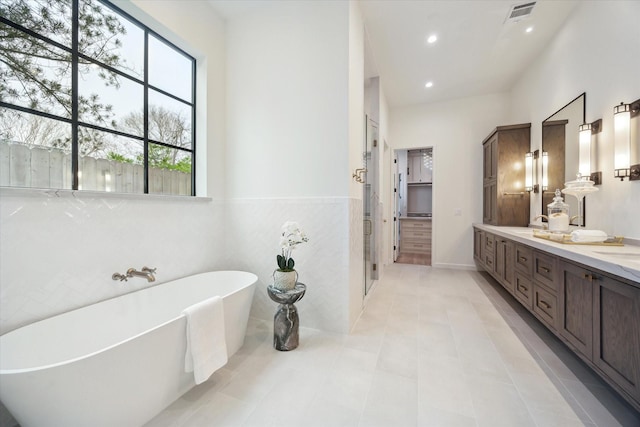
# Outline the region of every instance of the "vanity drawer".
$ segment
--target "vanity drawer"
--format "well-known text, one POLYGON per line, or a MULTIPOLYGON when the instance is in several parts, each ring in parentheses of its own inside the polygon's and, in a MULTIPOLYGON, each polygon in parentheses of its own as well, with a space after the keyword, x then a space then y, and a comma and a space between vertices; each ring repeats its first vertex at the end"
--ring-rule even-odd
POLYGON ((431 230, 429 229, 418 229, 410 228, 408 229, 404 229, 404 233, 403 231, 402 236, 403 238, 412 239, 418 239, 423 240, 427 239, 430 240, 431 238, 431 230))
POLYGON ((401 241, 401 252, 412 253, 431 253, 431 246, 430 242, 401 241))
POLYGON ((555 296, 540 286, 536 285, 534 287, 534 292, 533 311, 543 320, 547 323, 549 327, 555 330, 556 329, 557 307, 557 300, 555 296))
POLYGON ((424 230, 431 230, 431 221, 427 220, 410 220, 404 219, 401 223, 401 229, 405 231, 409 231, 411 230, 415 231, 424 230))
POLYGON ((556 293, 558 288, 557 283, 557 273, 558 269, 557 264, 557 257, 536 251, 533 251, 533 277, 536 282, 548 288, 552 292, 556 293))
POLYGON ((485 233, 484 238, 484 250, 486 254, 490 254, 493 257, 495 253, 495 239, 494 235, 487 233, 485 233))
POLYGON ((488 272, 493 273, 495 270, 495 258, 493 253, 489 253, 485 252, 484 257, 484 263, 485 267, 488 272))
POLYGON ((533 251, 530 247, 520 244, 516 244, 515 249, 515 261, 516 269, 522 273, 527 277, 531 277, 532 273, 533 259, 533 251))
POLYGON ((514 293, 517 298, 524 306, 530 310, 532 309, 533 293, 533 284, 529 278, 517 270, 515 273, 515 282, 514 293))

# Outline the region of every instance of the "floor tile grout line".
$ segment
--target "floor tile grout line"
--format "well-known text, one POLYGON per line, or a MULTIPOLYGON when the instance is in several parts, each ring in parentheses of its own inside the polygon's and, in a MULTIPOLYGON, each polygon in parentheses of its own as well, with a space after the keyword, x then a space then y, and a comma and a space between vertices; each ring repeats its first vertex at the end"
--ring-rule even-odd
MULTIPOLYGON (((543 363, 555 377, 566 391, 580 407, 584 413, 595 426, 597 424, 579 401, 565 385, 552 367, 548 365, 547 361, 546 361, 529 341, 526 336, 520 330, 517 325, 508 325, 519 332, 516 336, 519 340, 525 340, 529 345, 529 349, 526 351, 534 351, 539 358, 541 363, 543 363)), ((497 311, 506 314, 506 313, 500 304, 495 304, 497 311)), ((530 412, 529 406, 523 398, 523 400, 529 412, 530 412)), ((579 415, 574 413, 580 422, 583 422, 579 415)), ((538 424, 533 415, 530 413, 537 426, 538 424)), ((516 390, 518 390, 519 395, 521 395, 518 387, 516 385, 516 390)), ((497 295, 504 300, 499 292, 497 295)), ((489 297, 495 301, 495 296, 489 297)), ((566 396, 560 390, 561 396, 566 396)), ((571 406, 565 399, 565 401, 570 408, 571 406)), ((553 386, 557 388, 556 384, 552 382, 553 386)), ((510 373, 507 369, 507 372, 513 380, 510 373)), ((489 286, 493 286, 492 284, 487 282, 489 286)), ((520 316, 520 313, 514 313, 519 316, 520 316)))
MULTIPOLYGON (((386 334, 388 328, 389 316, 390 309, 395 299, 392 299, 385 311, 385 322, 384 330, 382 333, 382 342, 378 348, 376 354, 376 362, 374 367, 370 384, 369 384, 365 399, 360 411, 357 424, 358 427, 362 426, 363 419, 371 393, 374 383, 378 364, 384 341, 384 337, 386 334)), ((364 307, 362 315, 366 311, 367 307, 364 307)))

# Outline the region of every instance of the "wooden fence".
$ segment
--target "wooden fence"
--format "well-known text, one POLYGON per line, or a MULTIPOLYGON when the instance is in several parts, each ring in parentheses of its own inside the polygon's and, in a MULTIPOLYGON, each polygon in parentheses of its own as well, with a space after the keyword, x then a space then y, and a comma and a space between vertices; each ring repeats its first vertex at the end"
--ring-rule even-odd
MULTIPOLYGON (((24 144, 0 141, 0 186, 41 188, 72 189, 71 155, 63 150, 41 146, 30 147, 24 144)), ((85 190, 127 193, 144 193, 144 168, 140 165, 82 156, 79 160, 79 190, 85 190)), ((151 167, 149 171, 149 194, 191 195, 191 174, 178 171, 151 167)))

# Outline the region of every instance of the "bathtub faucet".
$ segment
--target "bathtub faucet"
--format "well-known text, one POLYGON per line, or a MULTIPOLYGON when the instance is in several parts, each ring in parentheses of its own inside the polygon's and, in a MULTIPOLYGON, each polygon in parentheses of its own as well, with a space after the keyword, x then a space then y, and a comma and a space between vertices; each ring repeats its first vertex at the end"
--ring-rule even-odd
POLYGON ((126 277, 141 277, 145 278, 149 281, 147 282, 151 282, 155 281, 155 277, 154 274, 156 270, 156 268, 151 268, 144 266, 146 267, 142 267, 141 271, 138 271, 134 268, 129 268, 126 273, 126 277))

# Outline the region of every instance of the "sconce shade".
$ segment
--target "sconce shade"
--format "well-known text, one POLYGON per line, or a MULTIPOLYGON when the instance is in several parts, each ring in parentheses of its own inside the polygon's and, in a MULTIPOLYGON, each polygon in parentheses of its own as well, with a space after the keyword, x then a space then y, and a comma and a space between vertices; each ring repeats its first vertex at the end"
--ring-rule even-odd
POLYGON ((525 155, 525 191, 530 192, 533 190, 533 153, 528 151, 525 155))
POLYGON ((579 169, 578 171, 582 177, 590 177, 591 171, 591 166, 590 162, 591 150, 592 124, 584 124, 579 126, 579 169))
POLYGON ((544 191, 548 190, 548 152, 543 151, 542 154, 542 191, 544 191))
POLYGON ((614 176, 622 179, 629 176, 630 160, 630 125, 631 109, 629 104, 622 103, 614 108, 614 176))

